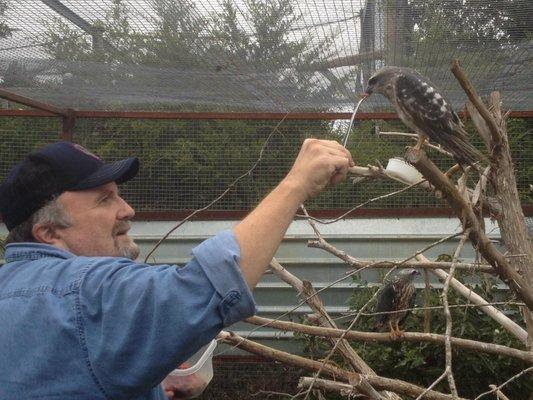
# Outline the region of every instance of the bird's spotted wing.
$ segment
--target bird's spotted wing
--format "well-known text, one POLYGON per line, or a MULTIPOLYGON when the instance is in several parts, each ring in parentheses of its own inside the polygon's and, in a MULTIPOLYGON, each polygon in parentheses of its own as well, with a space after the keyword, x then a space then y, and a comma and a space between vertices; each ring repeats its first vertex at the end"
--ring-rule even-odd
POLYGON ((434 141, 442 144, 442 135, 452 135, 464 137, 462 129, 456 129, 461 123, 457 115, 453 110, 450 103, 443 97, 431 83, 418 74, 403 73, 396 79, 395 90, 397 104, 399 111, 403 112, 420 131, 426 134, 434 141))
MULTIPOLYGON (((393 311, 394 304, 396 295, 394 286, 392 282, 384 286, 379 295, 376 310, 377 313, 384 312, 388 312, 393 311)), ((391 314, 381 314, 376 316, 376 320, 375 327, 379 328, 386 324, 391 314)))
MULTIPOLYGON (((408 287, 405 288, 406 292, 406 298, 398 308, 398 309, 411 309, 414 307, 415 303, 416 293, 415 288, 413 284, 409 284, 408 287)), ((400 326, 411 313, 411 311, 410 310, 406 312, 405 313, 399 322, 400 326)))

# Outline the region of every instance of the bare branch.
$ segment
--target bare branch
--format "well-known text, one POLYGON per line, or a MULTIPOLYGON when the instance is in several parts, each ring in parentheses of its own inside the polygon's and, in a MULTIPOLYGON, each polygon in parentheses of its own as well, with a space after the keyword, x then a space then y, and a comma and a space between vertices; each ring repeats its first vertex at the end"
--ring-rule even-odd
MULTIPOLYGON (((418 141, 419 137, 417 134, 413 133, 391 132, 384 132, 378 131, 378 136, 390 136, 407 137, 414 140, 414 141, 418 141)), ((434 145, 426 141, 424 145, 433 149, 440 153, 445 155, 449 157, 453 157, 453 155, 439 146, 434 145)))
MULTIPOLYGON (((533 353, 496 344, 476 341, 467 339, 451 337, 451 343, 453 347, 479 352, 499 355, 519 359, 525 362, 533 363, 533 353)), ((268 326, 285 331, 292 331, 316 336, 327 337, 340 337, 345 330, 312 326, 286 321, 275 320, 262 317, 255 316, 247 319, 246 322, 260 326, 268 326)), ((351 330, 346 333, 345 339, 369 342, 390 342, 394 341, 387 332, 382 333, 378 332, 368 332, 351 330)), ((416 343, 425 342, 439 344, 444 344, 445 336, 440 334, 429 334, 418 332, 405 332, 395 341, 400 341, 416 343)))
POLYGON ((380 196, 371 199, 352 208, 344 213, 340 216, 332 220, 324 220, 309 216, 298 214, 296 216, 310 219, 317 222, 321 224, 331 224, 336 222, 344 218, 348 215, 352 213, 352 212, 369 204, 376 201, 396 195, 418 186, 425 182, 425 179, 414 184, 405 187, 399 190, 380 196))
POLYGON ((452 60, 452 66, 451 71, 457 79, 470 100, 474 106, 478 111, 488 126, 493 145, 499 143, 499 130, 496 122, 481 100, 475 89, 464 72, 461 68, 457 59, 452 60))
POLYGON ((533 291, 529 291, 529 286, 524 280, 522 276, 513 268, 509 262, 496 248, 485 233, 478 219, 469 203, 468 204, 452 183, 427 157, 424 152, 409 147, 406 158, 428 179, 428 181, 441 191, 448 202, 452 207, 461 220, 464 228, 470 228, 470 239, 474 245, 488 262, 493 266, 502 280, 508 284, 511 288, 524 302, 531 311, 533 308, 533 291))
POLYGON ((478 400, 488 394, 493 393, 500 390, 505 386, 525 374, 533 371, 533 366, 523 370, 506 381, 502 384, 495 388, 489 391, 483 393, 476 397, 474 400, 478 400))
MULTIPOLYGON (((480 306, 481 310, 497 322, 525 345, 527 344, 528 333, 521 327, 496 308, 490 305, 486 300, 454 278, 452 278, 449 285, 458 293, 473 303, 480 306)), ((446 272, 440 269, 430 270, 435 275, 442 281, 446 280, 448 276, 446 272)), ((420 255, 416 257, 421 261, 429 261, 426 257, 420 255)))
POLYGON ((358 392, 356 388, 352 385, 319 378, 315 379, 310 377, 301 377, 299 381, 298 388, 301 389, 305 389, 313 387, 331 392, 335 392, 339 394, 344 397, 347 397, 351 399, 364 396, 358 392))
POLYGON ((250 168, 250 169, 234 180, 226 189, 207 205, 194 211, 178 223, 163 236, 153 247, 146 256, 144 262, 147 263, 150 257, 157 249, 172 233, 186 222, 193 218, 197 214, 209 208, 225 196, 231 189, 235 187, 238 182, 247 177, 254 171, 262 160, 264 151, 272 136, 290 113, 286 113, 278 123, 272 130, 264 142, 260 150, 258 158, 250 168))
MULTIPOLYGON (((392 268, 390 267, 407 268, 436 269, 449 269, 453 263, 449 262, 433 262, 426 259, 428 261, 403 261, 397 260, 385 261, 367 260, 363 261, 356 258, 339 249, 325 241, 310 240, 308 243, 308 247, 317 248, 322 249, 336 256, 351 266, 358 267, 358 268, 371 266, 373 268, 392 268)), ((457 263, 456 268, 473 272, 478 271, 480 272, 494 274, 495 272, 492 266, 484 264, 470 263, 457 263)))
POLYGON ((419 400, 423 398, 425 394, 431 390, 440 382, 446 377, 447 373, 446 371, 445 371, 429 386, 424 390, 424 392, 419 395, 415 400, 419 400))
MULTIPOLYGON (((453 375, 452 360, 452 349, 451 340, 452 326, 453 322, 448 302, 448 292, 451 280, 455 271, 455 265, 465 244, 469 234, 469 229, 466 229, 454 253, 449 274, 445 282, 442 293, 442 297, 444 308, 444 313, 446 321, 445 338, 445 374, 447 378, 452 396, 455 400, 458 396, 455 380, 453 375)), ((466 173, 462 176, 466 178, 466 173)))
MULTIPOLYGON (((222 331, 219 335, 219 339, 225 343, 236 346, 251 353, 292 365, 312 371, 322 370, 327 375, 336 379, 340 379, 346 382, 355 383, 360 382, 361 375, 354 372, 349 372, 327 363, 312 360, 268 347, 244 338, 232 332, 222 331)), ((378 376, 364 376, 369 384, 379 390, 387 390, 408 396, 415 397, 422 393, 425 389, 413 384, 399 380, 386 378, 378 376)), ((426 395, 427 400, 452 400, 451 396, 434 391, 429 391, 426 395)), ((361 388, 355 384, 356 390, 361 391, 361 388)), ((467 400, 460 397, 459 400, 467 400)))
POLYGON ((501 392, 497 387, 498 386, 491 384, 493 385, 489 385, 490 388, 493 389, 498 399, 499 400, 511 400, 501 392))
MULTIPOLYGON (((276 274, 283 280, 295 288, 298 292, 303 300, 317 313, 318 317, 317 321, 322 326, 336 329, 337 326, 327 313, 315 290, 314 290, 309 282, 303 281, 293 275, 279 264, 275 258, 271 262, 271 267, 276 274)), ((372 370, 349 344, 347 340, 342 340, 338 347, 341 354, 356 371, 375 376, 375 372, 372 370)), ((377 393, 370 393, 374 397, 380 398, 377 393)), ((332 343, 335 347, 336 341, 332 340, 332 343)))

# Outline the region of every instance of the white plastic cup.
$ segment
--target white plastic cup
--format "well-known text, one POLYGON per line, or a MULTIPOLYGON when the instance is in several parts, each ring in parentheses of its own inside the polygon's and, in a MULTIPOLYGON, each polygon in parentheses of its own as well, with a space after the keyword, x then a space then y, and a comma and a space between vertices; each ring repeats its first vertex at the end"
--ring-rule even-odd
POLYGON ((163 382, 163 387, 172 387, 179 399, 192 399, 201 395, 212 379, 213 375, 212 358, 213 352, 217 345, 217 341, 213 340, 204 346, 183 364, 179 368, 174 370, 167 376, 163 382))
POLYGON ((422 175, 416 168, 411 165, 401 158, 391 158, 388 162, 386 169, 386 171, 408 185, 411 185, 419 182, 424 179, 422 175))

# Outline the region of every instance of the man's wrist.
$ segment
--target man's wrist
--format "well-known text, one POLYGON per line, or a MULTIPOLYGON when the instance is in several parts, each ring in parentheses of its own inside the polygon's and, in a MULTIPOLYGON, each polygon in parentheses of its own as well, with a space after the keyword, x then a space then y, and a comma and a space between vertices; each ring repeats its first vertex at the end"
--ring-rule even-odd
POLYGON ((307 200, 309 196, 306 189, 302 184, 288 174, 278 185, 278 190, 285 192, 289 198, 294 199, 296 205, 298 206, 303 203, 307 200))

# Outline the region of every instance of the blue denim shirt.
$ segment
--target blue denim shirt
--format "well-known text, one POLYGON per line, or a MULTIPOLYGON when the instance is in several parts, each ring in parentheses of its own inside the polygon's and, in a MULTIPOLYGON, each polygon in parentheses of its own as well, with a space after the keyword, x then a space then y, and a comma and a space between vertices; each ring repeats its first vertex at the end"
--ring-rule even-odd
POLYGON ((6 264, 0 268, 0 399, 166 399, 159 384, 168 373, 216 336, 222 328, 254 314, 256 310, 252 295, 240 272, 239 263, 240 251, 232 231, 224 231, 193 249, 193 259, 184 267, 169 265, 150 266, 122 258, 77 256, 49 245, 30 243, 9 244, 6 250, 6 264))

